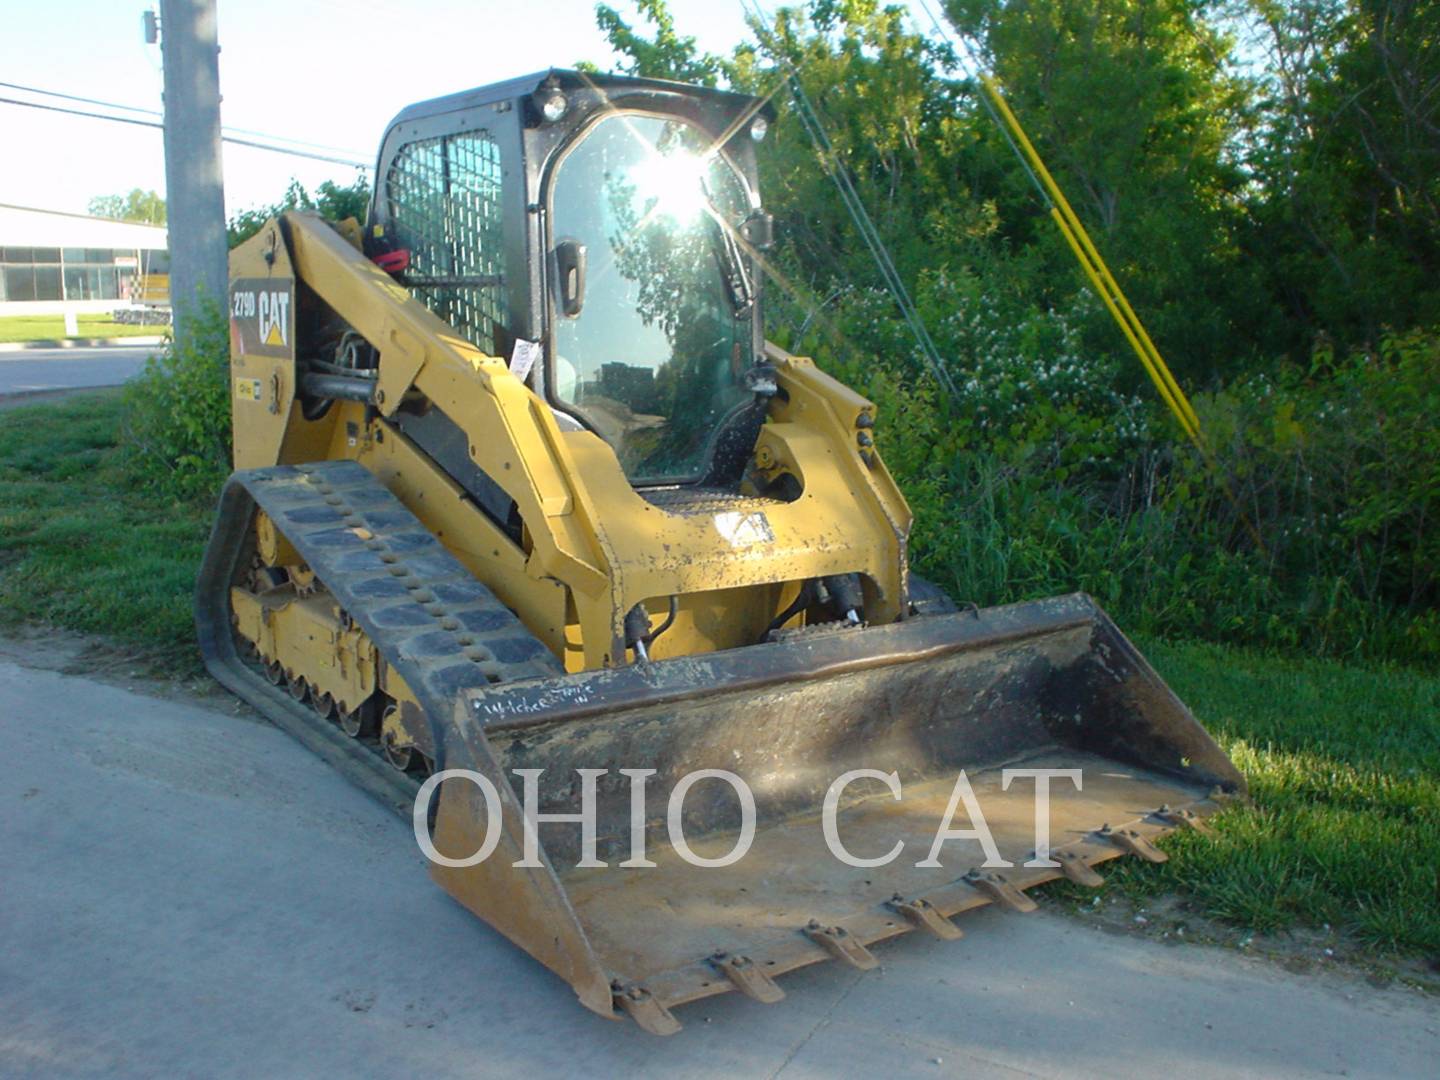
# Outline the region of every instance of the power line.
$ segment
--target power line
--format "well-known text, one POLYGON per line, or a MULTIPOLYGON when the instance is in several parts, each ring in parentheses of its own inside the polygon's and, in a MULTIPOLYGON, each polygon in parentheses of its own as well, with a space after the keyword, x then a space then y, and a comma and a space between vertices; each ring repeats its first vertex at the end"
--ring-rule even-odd
POLYGON ((101 106, 114 109, 151 115, 156 117, 164 115, 158 110, 148 109, 135 106, 131 106, 85 97, 40 89, 24 85, 0 81, 0 87, 16 90, 82 103, 101 106))
POLYGON ((138 126, 154 128, 164 128, 162 123, 125 117, 112 116, 96 113, 10 98, 0 97, 0 104, 7 104, 78 116, 101 119, 138 126))
MULTIPOLYGON (((99 106, 110 109, 163 118, 163 111, 58 92, 30 86, 0 81, 0 87, 63 100, 99 106)), ((297 139, 230 125, 224 125, 224 130, 240 134, 246 134, 277 142, 346 154, 355 153, 350 148, 318 143, 311 140, 297 139)))
POLYGON ((820 164, 832 181, 857 230, 869 250, 884 281, 941 389, 952 402, 958 395, 957 387, 892 259, 886 246, 827 134, 820 118, 802 84, 797 70, 782 53, 775 40, 769 21, 757 0, 739 0, 762 38, 762 42, 785 72, 786 80, 794 101, 796 114, 815 147, 820 164))
MULTIPOLYGON (((986 68, 967 38, 957 33, 952 33, 935 15, 926 0, 916 0, 929 19, 936 34, 952 45, 958 45, 969 60, 969 66, 955 53, 962 72, 976 86, 976 96, 1007 143, 1048 210, 1055 206, 1050 194, 1032 168, 1025 154, 1012 136, 1009 126, 1005 123, 988 95, 984 92, 983 84, 986 68)), ((912 20, 914 28, 921 37, 926 36, 916 20, 912 20)))
MULTIPOLYGON (((71 115, 163 130, 163 123, 127 117, 121 117, 10 98, 0 97, 0 103, 71 115)), ((338 164, 366 170, 372 168, 368 163, 278 146, 222 134, 222 141, 232 144, 265 150, 281 154, 338 164)))
POLYGON ((361 156, 355 151, 348 147, 340 147, 328 144, 322 144, 307 140, 291 138, 261 131, 228 125, 224 125, 221 131, 226 131, 260 137, 274 142, 285 143, 295 146, 306 147, 312 149, 333 151, 354 156, 361 156))

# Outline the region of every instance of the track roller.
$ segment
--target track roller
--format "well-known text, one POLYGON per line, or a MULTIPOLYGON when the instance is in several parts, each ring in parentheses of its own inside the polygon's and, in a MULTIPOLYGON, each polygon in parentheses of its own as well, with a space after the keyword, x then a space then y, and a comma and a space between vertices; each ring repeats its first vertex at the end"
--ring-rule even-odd
POLYGON ((377 729, 376 710, 373 700, 367 700, 352 710, 340 713, 339 718, 340 728, 351 738, 368 738, 374 735, 377 729))
POLYGON ((397 705, 391 704, 385 710, 381 723, 381 747, 388 762, 396 769, 403 772, 409 771, 416 763, 418 756, 414 751, 413 745, 401 742, 392 725, 398 725, 400 711, 397 705))

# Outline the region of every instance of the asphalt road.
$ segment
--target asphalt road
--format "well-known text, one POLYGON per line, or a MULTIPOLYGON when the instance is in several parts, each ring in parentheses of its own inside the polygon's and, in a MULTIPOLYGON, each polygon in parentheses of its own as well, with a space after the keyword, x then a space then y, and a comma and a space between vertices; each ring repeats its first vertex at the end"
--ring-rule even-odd
POLYGON ((733 994, 678 1010, 686 1029, 665 1040, 587 1013, 559 981, 457 906, 430 883, 407 827, 277 730, 254 720, 0 661, 0 735, 6 747, 0 780, 0 1074, 8 1077, 533 1076, 1216 1077, 1433 1077, 1440 1054, 1440 1010, 1433 999, 1331 973, 1301 976, 1221 950, 1163 945, 1101 932, 1058 915, 981 912, 964 920, 966 939, 949 944, 912 935, 878 949, 883 967, 864 974, 825 964, 786 977, 787 1000, 767 1007, 733 994))
POLYGON ((120 385, 141 370, 147 357, 158 350, 159 346, 97 346, 85 347, 0 351, 0 396, 28 392, 120 385))

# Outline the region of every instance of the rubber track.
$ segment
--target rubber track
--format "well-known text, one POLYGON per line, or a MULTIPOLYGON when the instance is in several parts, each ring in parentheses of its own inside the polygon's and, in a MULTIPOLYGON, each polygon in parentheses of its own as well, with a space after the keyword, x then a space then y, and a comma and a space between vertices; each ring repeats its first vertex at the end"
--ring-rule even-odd
POLYGON ((269 682, 238 654, 230 621, 230 588, 242 578, 255 508, 263 509, 341 607, 367 634, 385 660, 407 683, 427 715, 437 768, 444 768, 446 738, 461 692, 503 682, 564 674, 559 662, 490 591, 450 554, 420 521, 365 468, 352 460, 236 471, 222 490, 215 522, 197 582, 195 606, 199 643, 206 666, 216 679, 383 802, 408 817, 418 784, 393 768, 381 756, 269 682))

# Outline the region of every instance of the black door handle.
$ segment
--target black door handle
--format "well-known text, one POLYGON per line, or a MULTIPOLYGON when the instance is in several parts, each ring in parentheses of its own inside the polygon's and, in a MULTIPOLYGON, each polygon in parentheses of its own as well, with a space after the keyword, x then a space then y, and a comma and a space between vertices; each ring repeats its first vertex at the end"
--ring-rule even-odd
POLYGON ((554 256, 557 279, 558 305, 562 315, 570 319, 578 316, 584 305, 587 247, 576 240, 564 238, 556 243, 554 256))

